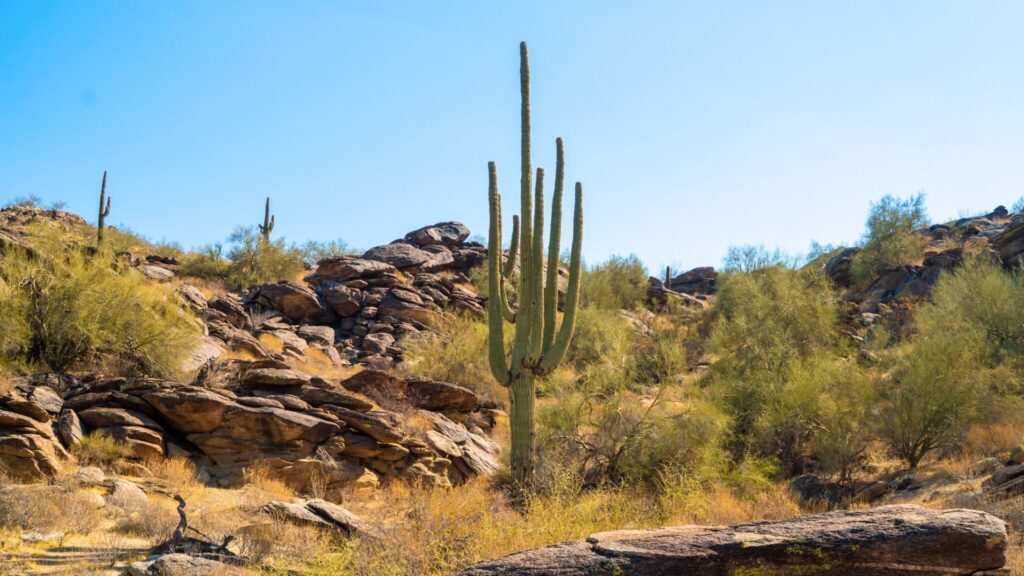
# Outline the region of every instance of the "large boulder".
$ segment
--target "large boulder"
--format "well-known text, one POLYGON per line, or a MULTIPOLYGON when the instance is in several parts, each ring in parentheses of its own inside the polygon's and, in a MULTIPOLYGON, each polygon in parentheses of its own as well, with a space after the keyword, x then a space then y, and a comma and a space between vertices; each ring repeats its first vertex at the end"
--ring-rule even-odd
POLYGON ((315 272, 306 278, 306 281, 315 284, 330 280, 341 282, 398 274, 397 269, 385 262, 370 259, 344 256, 325 259, 319 261, 315 272))
POLYGON ((688 526, 650 530, 628 530, 600 533, 582 540, 519 553, 477 565, 459 573, 463 576, 548 576, 594 576, 606 574, 626 574, 634 576, 757 574, 813 574, 823 576, 881 576, 933 574, 968 575, 1004 567, 1007 543, 1005 522, 976 510, 933 510, 910 505, 898 505, 851 512, 846 511, 798 517, 783 521, 753 523, 731 527, 688 526))
POLYGON ((399 242, 373 247, 363 254, 363 258, 383 262, 399 269, 421 267, 433 258, 434 254, 410 244, 399 242))
POLYGON ((438 245, 443 245, 454 248, 460 247, 470 234, 470 230, 460 222, 454 221, 450 222, 444 222, 424 227, 409 233, 404 237, 406 241, 419 246, 438 245))
POLYGON ((332 311, 328 309, 315 292, 307 286, 289 281, 281 281, 273 284, 266 284, 256 288, 248 297, 248 301, 267 309, 279 311, 294 322, 304 323, 327 324, 333 321, 335 317, 332 311))

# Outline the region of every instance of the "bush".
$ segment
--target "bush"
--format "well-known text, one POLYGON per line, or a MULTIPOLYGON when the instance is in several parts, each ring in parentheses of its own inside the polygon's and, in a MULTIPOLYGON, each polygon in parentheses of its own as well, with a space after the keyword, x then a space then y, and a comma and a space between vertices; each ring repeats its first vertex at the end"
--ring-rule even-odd
POLYGON ((604 263, 587 269, 582 279, 581 292, 581 306, 592 307, 607 310, 630 309, 638 307, 645 300, 648 275, 640 259, 634 255, 624 256, 614 256, 604 263))
POLYGON ((834 388, 841 388, 844 383, 837 376, 850 368, 835 363, 840 349, 837 340, 838 313, 826 280, 819 274, 769 266, 751 273, 729 273, 721 277, 708 346, 717 359, 712 366, 711 386, 712 394, 732 419, 732 447, 734 456, 754 455, 779 459, 787 473, 800 473, 807 464, 815 434, 819 431, 824 402, 834 388))
POLYGON ((262 236, 256 232, 255 227, 239 227, 229 238, 230 248, 227 256, 229 261, 225 280, 228 288, 237 290, 260 284, 286 279, 292 279, 305 269, 301 253, 293 247, 288 247, 283 239, 265 242, 262 236))
POLYGON ((750 272, 770 267, 776 267, 795 268, 799 263, 801 258, 790 255, 777 248, 773 251, 769 251, 764 245, 747 245, 743 246, 730 246, 723 261, 722 272, 750 272))
POLYGON ((295 248, 306 265, 311 266, 324 259, 345 256, 356 256, 361 253, 355 250, 351 247, 342 239, 327 241, 308 241, 300 245, 295 248))
POLYGON ((866 282, 887 268, 903 264, 912 263, 920 258, 923 250, 924 238, 914 234, 914 231, 928 225, 928 219, 924 203, 925 199, 923 194, 919 193, 907 199, 900 199, 890 195, 884 196, 877 204, 873 204, 869 213, 861 252, 853 259, 852 270, 855 279, 860 282, 866 282))
POLYGON ((888 444, 891 452, 913 469, 929 454, 936 450, 953 448, 978 416, 978 408, 983 402, 988 383, 981 355, 984 343, 967 335, 946 332, 919 336, 892 376, 881 382, 880 390, 884 403, 880 420, 881 434, 888 444))
POLYGON ((0 338, 1 352, 10 359, 42 364, 55 371, 62 372, 88 363, 105 364, 110 371, 125 375, 139 374, 173 376, 180 373, 183 360, 199 335, 199 323, 179 305, 177 297, 169 286, 154 284, 133 269, 118 271, 111 267, 112 255, 104 250, 92 256, 81 250, 67 250, 58 237, 34 238, 37 255, 31 258, 19 251, 9 250, 0 263, 0 316, 4 334, 0 338))
MULTIPOLYGON (((405 360, 400 366, 410 374, 458 384, 480 393, 486 398, 504 405, 507 401, 507 391, 492 376, 488 359, 488 334, 487 325, 479 320, 460 316, 446 316, 436 321, 434 333, 420 333, 404 339, 405 360)), ((506 335, 510 337, 513 330, 506 328, 506 335)))
POLYGON ((986 257, 967 258, 962 267, 951 273, 944 273, 935 286, 930 304, 922 306, 915 315, 915 328, 923 335, 951 332, 968 336, 968 340, 979 340, 984 343, 984 351, 990 365, 1005 363, 1015 366, 1020 365, 1024 347, 1024 289, 1019 272, 1005 273, 998 264, 986 257))
POLYGON ((73 453, 81 464, 98 466, 105 469, 111 469, 118 463, 133 456, 134 452, 129 444, 117 441, 105 432, 100 431, 91 433, 83 437, 79 443, 73 447, 73 453))

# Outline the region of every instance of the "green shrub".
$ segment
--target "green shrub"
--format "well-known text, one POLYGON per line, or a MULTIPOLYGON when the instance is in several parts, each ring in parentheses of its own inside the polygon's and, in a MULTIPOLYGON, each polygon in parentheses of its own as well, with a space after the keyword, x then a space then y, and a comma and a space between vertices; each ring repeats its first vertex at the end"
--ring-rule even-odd
POLYGON ((324 259, 345 256, 356 256, 361 253, 350 247, 342 238, 329 241, 308 241, 296 247, 295 247, 301 258, 306 264, 311 266, 324 259))
POLYGON ((132 457, 133 451, 130 445, 116 440, 102 430, 85 435, 78 444, 74 446, 73 453, 80 464, 97 466, 107 469, 111 468, 119 462, 132 457))
POLYGON ((928 335, 949 332, 966 335, 983 342, 990 366, 1006 362, 1014 366, 1020 365, 1024 346, 1024 288, 1019 271, 1005 272, 996 262, 984 257, 967 258, 962 267, 951 273, 943 273, 933 290, 930 304, 922 306, 915 314, 914 324, 919 334, 928 335))
POLYGON ((750 272, 770 267, 777 267, 793 268, 797 266, 801 259, 788 254, 777 248, 773 251, 769 251, 764 245, 747 245, 743 246, 730 246, 723 261, 722 272, 750 272))
POLYGON ((962 435, 979 416, 978 409, 983 405, 989 383, 983 360, 984 343, 976 336, 946 332, 918 336, 905 357, 899 363, 893 375, 880 383, 880 393, 884 401, 879 423, 881 436, 886 440, 891 451, 911 468, 915 468, 922 459, 934 451, 954 448, 962 435))
POLYGON ((447 316, 436 321, 434 333, 421 332, 402 341, 405 352, 405 360, 400 366, 410 374, 462 385, 479 393, 491 400, 503 405, 507 403, 507 392, 493 377, 489 367, 487 342, 488 334, 486 324, 476 319, 459 316, 447 316))
POLYGON ((917 229, 928 226, 928 219, 924 202, 924 195, 920 193, 905 199, 900 199, 890 195, 884 196, 877 204, 873 204, 870 210, 862 243, 862 251, 853 259, 852 272, 856 281, 864 283, 877 276, 887 268, 917 261, 921 256, 924 244, 924 238, 913 233, 917 229))
POLYGON ((645 299, 648 275, 640 259, 636 255, 623 256, 614 256, 604 263, 589 268, 585 271, 581 287, 581 303, 583 307, 591 307, 607 310, 630 309, 640 306, 645 299))
POLYGON ((150 282, 134 269, 116 270, 111 266, 112 255, 105 251, 91 255, 82 250, 68 249, 57 236, 33 238, 37 256, 31 259, 19 251, 9 250, 0 261, 0 277, 5 287, 0 288, 0 315, 4 333, 0 338, 0 349, 7 358, 45 365, 54 371, 65 371, 88 364, 100 364, 117 373, 172 376, 180 373, 183 360, 200 334, 198 322, 181 307, 171 287, 150 282))
POLYGON ((225 279, 228 275, 229 262, 223 256, 223 248, 221 244, 211 244, 183 256, 180 271, 182 276, 187 276, 208 279, 225 279))
POLYGON ((227 255, 229 262, 226 273, 225 281, 228 288, 236 290, 247 288, 251 286, 286 279, 293 279, 305 269, 301 253, 293 247, 288 247, 283 239, 266 242, 254 227, 239 227, 229 238, 230 248, 227 255))
POLYGON ((721 276, 708 345, 709 351, 717 357, 712 366, 711 393, 732 420, 732 448, 735 456, 753 455, 778 459, 788 473, 798 473, 806 466, 809 448, 819 427, 824 401, 831 388, 841 386, 830 376, 842 370, 834 365, 840 348, 837 339, 838 313, 826 280, 820 275, 774 266, 747 273, 729 273, 721 276))

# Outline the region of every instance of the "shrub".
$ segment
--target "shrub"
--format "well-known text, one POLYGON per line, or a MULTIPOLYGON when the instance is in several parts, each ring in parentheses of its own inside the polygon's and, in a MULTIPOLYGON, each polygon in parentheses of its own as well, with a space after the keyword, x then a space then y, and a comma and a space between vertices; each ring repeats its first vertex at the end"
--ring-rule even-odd
POLYGON ((288 247, 283 239, 266 242, 261 235, 257 233, 255 227, 238 227, 229 238, 230 248, 227 256, 230 263, 227 268, 225 281, 228 287, 235 290, 247 288, 254 285, 286 279, 291 279, 300 274, 305 268, 301 254, 297 249, 288 247))
MULTIPOLYGON (((405 360, 400 366, 410 374, 458 384, 475 391, 493 401, 503 404, 507 401, 507 392, 492 376, 487 357, 488 343, 488 333, 486 324, 476 319, 460 316, 448 315, 435 321, 433 333, 419 333, 403 340, 405 360)), ((506 330, 506 335, 511 335, 512 330, 506 330)))
POLYGON ((133 450, 129 444, 117 441, 108 434, 102 431, 97 431, 84 436, 79 443, 73 447, 73 452, 80 464, 93 465, 108 469, 125 459, 133 457, 133 450))
POLYGON ((744 246, 730 246, 724 259, 722 270, 726 272, 750 272, 771 267, 795 268, 799 263, 801 258, 790 255, 777 248, 773 251, 769 251, 764 245, 746 245, 744 246))
POLYGON ((627 256, 614 256, 604 263, 589 268, 585 271, 581 287, 581 303, 583 307, 592 307, 607 310, 631 309, 639 306, 645 300, 648 275, 640 259, 634 255, 627 256))
POLYGON ((301 259, 308 265, 313 265, 324 259, 345 256, 355 256, 361 253, 350 247, 342 238, 329 241, 308 241, 296 247, 301 259))
POLYGON ((91 255, 79 250, 67 250, 58 237, 35 238, 36 258, 10 249, 0 263, 0 297, 0 323, 5 329, 0 337, 1 350, 7 357, 45 365, 54 371, 66 371, 87 362, 106 363, 111 371, 124 375, 141 374, 172 376, 180 373, 183 359, 199 335, 199 324, 179 303, 171 287, 150 282, 134 269, 117 271, 111 267, 109 252, 91 255))
POLYGON ((887 268, 902 264, 911 263, 919 259, 923 250, 924 238, 914 234, 914 231, 928 225, 924 194, 918 193, 906 199, 900 199, 890 195, 884 196, 877 204, 873 204, 870 210, 862 243, 862 250, 854 259, 852 266, 853 277, 862 283, 874 277, 887 268))
POLYGON ((981 355, 984 343, 968 335, 946 332, 918 337, 891 377, 881 382, 880 391, 884 404, 879 422, 882 436, 887 442, 891 452, 913 469, 929 454, 936 450, 953 448, 978 416, 978 410, 987 392, 987 379, 981 355))
POLYGON ((915 328, 924 336, 946 332, 961 334, 982 342, 990 365, 1002 364, 1019 365, 1024 351, 1024 293, 1019 272, 1005 273, 992 259, 978 257, 967 259, 962 267, 951 273, 943 273, 933 290, 931 303, 921 307, 915 314, 915 328))

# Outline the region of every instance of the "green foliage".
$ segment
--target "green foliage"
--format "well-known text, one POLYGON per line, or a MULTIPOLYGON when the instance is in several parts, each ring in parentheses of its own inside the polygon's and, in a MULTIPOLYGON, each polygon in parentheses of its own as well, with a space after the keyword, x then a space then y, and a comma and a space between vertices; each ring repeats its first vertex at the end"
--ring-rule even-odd
POLYGON ((964 336, 964 342, 982 341, 989 366, 1004 363, 1020 368, 1024 351, 1024 288, 1019 271, 1004 272, 996 262, 984 257, 967 258, 962 267, 951 273, 944 273, 933 290, 931 304, 923 306, 915 313, 915 326, 923 336, 950 332, 964 336))
POLYGON ((628 256, 612 256, 607 262, 585 269, 581 300, 583 306, 606 310, 633 309, 639 307, 646 297, 647 271, 638 257, 632 254, 628 256))
POLYGON ((877 203, 872 205, 866 224, 866 229, 862 242, 862 251, 855 257, 852 267, 854 278, 860 282, 866 282, 887 268, 903 264, 912 263, 920 258, 923 250, 924 239, 912 232, 928 225, 928 218, 925 206, 925 196, 919 193, 904 200, 887 194, 877 203))
POLYGON ((802 258, 790 255, 778 248, 770 251, 763 245, 746 245, 742 246, 730 246, 723 261, 722 272, 750 272, 771 267, 795 268, 802 258))
POLYGON ((721 276, 708 347, 718 358, 713 365, 712 394, 732 419, 733 453, 738 456, 749 454, 778 458, 787 472, 800 472, 806 465, 809 452, 825 410, 824 401, 832 391, 847 384, 839 376, 852 368, 836 365, 838 313, 826 280, 820 275, 773 266, 750 273, 731 273, 721 276))
POLYGON ((229 238, 229 250, 227 256, 229 263, 226 270, 225 283, 229 289, 240 290, 254 285, 286 279, 291 279, 298 275, 305 269, 301 254, 294 248, 288 246, 283 239, 267 241, 252 227, 239 227, 229 238))
POLYGON ((882 413, 879 422, 881 435, 887 442, 892 452, 913 469, 926 456, 936 450, 953 448, 966 430, 978 417, 978 410, 988 392, 988 379, 982 357, 984 343, 976 336, 946 332, 918 336, 906 357, 901 360, 894 374, 880 384, 880 393, 884 401, 882 413))
POLYGON ((458 384, 480 393, 489 400, 502 404, 507 401, 505 390, 492 376, 487 358, 488 336, 486 324, 478 320, 461 316, 447 316, 432 327, 434 333, 420 332, 401 341, 405 351, 405 360, 400 366, 410 374, 458 384))
POLYGON ((78 444, 74 446, 72 451, 80 464, 97 466, 109 469, 121 461, 133 456, 133 450, 129 444, 117 441, 104 431, 97 431, 84 436, 78 444))
POLYGON ((116 373, 171 376, 180 373, 182 362, 199 334, 198 322, 182 309, 171 287, 150 283, 134 269, 116 270, 112 268, 113 256, 106 250, 94 255, 65 246, 58 235, 36 237, 32 240, 38 256, 31 258, 16 250, 9 250, 0 261, 1 288, 0 313, 5 330, 0 339, 3 355, 10 359, 42 364, 56 371, 65 371, 90 363, 100 363, 116 373))
POLYGON ((328 241, 308 241, 295 247, 301 258, 305 264, 311 266, 324 259, 345 256, 357 256, 361 253, 354 249, 341 238, 328 241))

